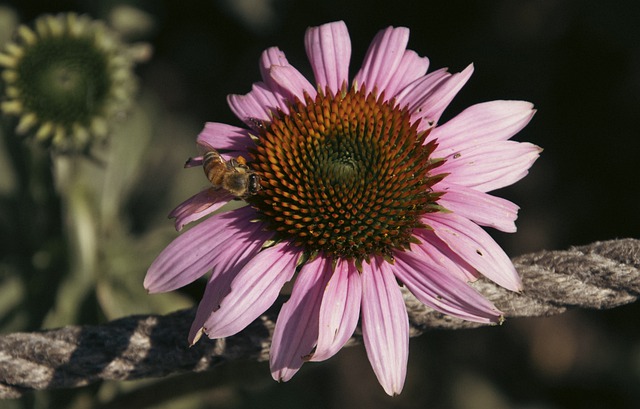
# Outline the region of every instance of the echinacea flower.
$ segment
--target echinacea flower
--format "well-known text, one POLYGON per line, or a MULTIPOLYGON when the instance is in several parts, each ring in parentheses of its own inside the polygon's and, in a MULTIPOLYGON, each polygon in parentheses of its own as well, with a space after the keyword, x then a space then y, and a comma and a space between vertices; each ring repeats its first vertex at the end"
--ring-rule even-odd
MULTIPOLYGON (((286 281, 294 280, 293 291, 278 315, 269 355, 273 379, 287 382, 306 361, 323 361, 338 352, 360 323, 367 355, 382 387, 390 396, 401 392, 405 379, 408 354, 409 325, 400 285, 404 285, 417 299, 435 310, 468 320, 486 323, 501 322, 502 313, 467 283, 483 276, 512 291, 520 291, 523 285, 507 255, 480 226, 487 226, 514 233, 517 205, 486 193, 511 184, 525 176, 541 150, 538 146, 508 140, 528 123, 535 111, 530 103, 519 101, 495 101, 474 105, 440 126, 439 120, 445 108, 470 77, 473 65, 454 75, 442 69, 427 74, 429 60, 407 48, 409 29, 388 27, 374 38, 359 71, 349 85, 348 76, 351 46, 347 27, 341 21, 307 29, 304 42, 316 81, 312 83, 290 64, 278 48, 267 48, 259 62, 263 81, 254 84, 249 94, 228 96, 229 106, 248 128, 208 122, 196 142, 204 151, 214 149, 229 153, 225 158, 249 157, 247 166, 260 177, 261 190, 244 198, 249 205, 214 215, 176 238, 150 266, 144 285, 151 292, 171 291, 212 271, 188 338, 193 344, 203 333, 214 339, 236 334, 272 305, 286 281)), ((177 229, 215 211, 235 197, 226 190, 209 188, 192 197, 173 210, 177 229)), ((202 164, 201 157, 192 159, 187 165, 202 164)))
POLYGON ((100 21, 72 13, 64 13, 57 15, 44 15, 35 20, 33 29, 25 25, 18 27, 15 41, 9 42, 0 55, 0 67, 4 89, 0 110, 3 114, 19 117, 16 132, 22 135, 30 134, 37 140, 59 152, 84 152, 94 143, 102 141, 107 137, 111 121, 126 112, 131 105, 133 95, 136 89, 136 81, 132 71, 137 56, 133 49, 121 42, 117 34, 100 21))

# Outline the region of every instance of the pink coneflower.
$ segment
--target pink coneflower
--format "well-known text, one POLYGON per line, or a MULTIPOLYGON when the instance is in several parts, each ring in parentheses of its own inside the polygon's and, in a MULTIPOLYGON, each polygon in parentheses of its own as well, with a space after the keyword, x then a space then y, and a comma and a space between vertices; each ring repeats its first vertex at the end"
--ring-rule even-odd
MULTIPOLYGON (((407 49, 409 29, 388 27, 373 39, 361 68, 349 86, 350 37, 343 21, 307 29, 304 43, 315 77, 314 85, 289 63, 279 48, 267 48, 259 62, 263 81, 254 84, 249 94, 228 96, 229 106, 248 128, 208 122, 196 142, 204 151, 221 150, 226 161, 241 156, 249 159, 242 169, 259 177, 260 190, 243 196, 247 206, 213 215, 174 240, 150 266, 144 285, 151 293, 175 290, 212 271, 189 335, 192 344, 204 333, 212 339, 237 334, 273 304, 286 281, 295 280, 290 297, 280 311, 272 339, 270 363, 273 378, 287 382, 306 361, 322 361, 337 353, 351 336, 360 320, 365 347, 374 371, 386 394, 400 394, 404 383, 408 358, 409 322, 399 285, 403 285, 421 301, 439 312, 481 323, 499 322, 503 316, 497 308, 467 284, 482 275, 511 291, 521 291, 521 281, 507 255, 479 225, 514 233, 517 205, 486 193, 511 184, 525 176, 541 150, 538 146, 508 140, 528 123, 534 113, 532 104, 520 101, 493 101, 472 106, 444 124, 438 124, 442 112, 472 74, 473 65, 454 75, 442 69, 427 74, 429 60, 407 49)), ((178 231, 186 224, 204 217, 236 197, 223 188, 209 188, 188 199, 172 212, 178 231)), ((200 165, 203 157, 193 158, 188 165, 200 165)))

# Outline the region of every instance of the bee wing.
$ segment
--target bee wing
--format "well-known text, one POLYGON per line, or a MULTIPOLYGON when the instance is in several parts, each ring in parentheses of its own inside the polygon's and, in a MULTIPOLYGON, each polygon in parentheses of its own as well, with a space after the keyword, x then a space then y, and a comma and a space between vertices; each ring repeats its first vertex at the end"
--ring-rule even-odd
POLYGON ((197 144, 197 150, 200 155, 193 157, 189 157, 185 163, 184 167, 187 168, 198 166, 202 166, 204 160, 204 156, 207 152, 214 151, 218 152, 214 148, 207 144, 199 141, 197 144))
POLYGON ((203 141, 197 141, 198 151, 201 155, 194 158, 190 158, 185 165, 185 167, 192 167, 191 163, 201 165, 204 159, 204 155, 208 152, 215 152, 217 160, 221 163, 224 163, 228 171, 238 172, 237 166, 246 167, 247 162, 242 156, 238 156, 241 152, 235 151, 222 153, 214 147, 203 141))
POLYGON ((197 144, 197 149, 200 154, 203 154, 209 151, 213 151, 212 150, 216 151, 216 149, 212 146, 207 143, 202 141, 198 141, 197 144))

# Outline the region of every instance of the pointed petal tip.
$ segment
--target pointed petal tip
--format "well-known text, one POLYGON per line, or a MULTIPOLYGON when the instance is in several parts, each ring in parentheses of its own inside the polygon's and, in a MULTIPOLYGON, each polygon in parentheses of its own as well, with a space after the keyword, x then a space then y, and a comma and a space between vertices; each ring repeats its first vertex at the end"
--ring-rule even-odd
POLYGON ((284 368, 286 369, 279 369, 271 372, 272 377, 276 382, 281 383, 287 382, 298 372, 297 368, 296 370, 288 368, 284 368))
POLYGON ((189 347, 193 347, 200 339, 204 333, 204 328, 201 327, 201 328, 196 331, 192 334, 189 334, 188 339, 189 347))
POLYGON ((395 388, 387 390, 386 388, 385 391, 389 396, 394 397, 398 396, 401 394, 403 387, 403 386, 398 387, 400 388, 395 388))
POLYGON ((164 289, 163 286, 159 285, 155 283, 145 283, 144 286, 145 289, 149 295, 160 294, 167 292, 172 291, 171 289, 164 289))
POLYGON ((149 287, 149 285, 146 281, 146 277, 145 280, 143 283, 143 287, 147 292, 148 295, 153 294, 153 293, 149 287))
POLYGON ((162 293, 164 291, 161 291, 158 287, 156 283, 157 280, 155 278, 151 278, 155 276, 155 271, 150 267, 147 272, 143 281, 143 287, 147 292, 147 293, 151 295, 152 294, 162 293))
MULTIPOLYGON (((508 290, 513 292, 519 295, 523 293, 524 287, 520 276, 514 267, 511 271, 511 273, 504 282, 498 284, 508 290)), ((499 313, 502 314, 502 312, 498 310, 499 313)), ((490 278, 492 281, 494 280, 490 278)))
POLYGON ((379 380, 382 387, 385 393, 391 397, 395 397, 401 394, 402 391, 404 386, 404 383, 396 384, 394 383, 390 384, 386 384, 382 382, 384 381, 379 380))
POLYGON ((522 295, 524 291, 524 287, 520 276, 517 273, 516 276, 516 282, 514 288, 510 290, 520 295, 522 295))
POLYGON ((203 162, 203 160, 202 156, 198 156, 200 157, 190 157, 185 161, 184 165, 184 169, 194 167, 201 166, 203 162))
POLYGON ((407 311, 401 291, 397 284, 395 275, 386 261, 379 259, 375 264, 363 266, 362 283, 363 294, 361 308, 361 324, 365 349, 372 368, 379 382, 387 394, 392 396, 401 392, 405 381, 408 359, 409 337, 409 323, 407 311))
POLYGON ((493 103, 502 105, 500 106, 512 113, 520 112, 529 114, 529 116, 533 116, 537 111, 534 104, 532 102, 523 100, 513 100, 507 99, 505 100, 497 100, 481 103, 477 105, 485 104, 489 104, 493 103))

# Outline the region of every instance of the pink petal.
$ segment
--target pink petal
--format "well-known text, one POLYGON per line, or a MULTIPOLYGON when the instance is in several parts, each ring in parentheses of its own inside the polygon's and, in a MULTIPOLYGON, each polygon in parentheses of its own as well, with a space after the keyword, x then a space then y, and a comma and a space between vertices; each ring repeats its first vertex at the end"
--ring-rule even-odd
POLYGON ((429 59, 426 57, 420 57, 414 50, 406 50, 399 65, 385 88, 385 93, 388 99, 394 97, 402 90, 411 83, 416 80, 423 77, 427 72, 429 65, 429 59))
POLYGON ((324 93, 326 86, 335 93, 348 81, 350 57, 351 57, 351 44, 348 31, 346 25, 342 20, 334 23, 325 24, 318 27, 312 27, 308 28, 305 36, 305 44, 307 55, 311 64, 318 87, 324 93))
POLYGON ((224 338, 235 334, 243 329, 274 303, 282 286, 293 277, 296 262, 299 257, 299 251, 284 244, 279 244, 263 250, 254 257, 240 270, 231 283, 231 292, 221 301, 219 309, 208 318, 203 327, 203 331, 211 338, 224 338))
POLYGON ((470 265, 459 256, 456 252, 452 250, 431 230, 425 229, 416 231, 416 237, 419 237, 420 243, 411 246, 411 251, 419 255, 423 255, 428 259, 434 260, 443 268, 461 281, 466 282, 472 282, 477 280, 481 275, 470 265))
POLYGON ((279 109, 286 113, 288 112, 287 106, 284 102, 285 98, 281 95, 271 90, 263 82, 253 84, 252 91, 244 95, 238 95, 232 94, 227 97, 227 102, 233 113, 246 124, 253 128, 256 128, 256 122, 265 121, 270 121, 274 112, 279 109))
POLYGON ((423 120, 418 130, 422 130, 431 127, 431 124, 439 121, 441 115, 456 95, 469 79, 473 72, 473 65, 471 64, 461 72, 452 75, 437 83, 433 88, 414 104, 412 111, 412 121, 419 119, 423 120))
POLYGON ((202 147, 206 148, 210 147, 219 150, 246 151, 249 146, 253 146, 254 144, 249 135, 249 130, 222 123, 208 122, 197 138, 197 144, 202 147))
POLYGON ((275 47, 271 47, 262 52, 260 60, 260 70, 261 76, 266 85, 270 89, 275 90, 279 87, 276 82, 273 81, 270 74, 270 70, 272 66, 291 66, 287 59, 284 53, 279 48, 275 47))
POLYGON ((437 260, 427 257, 423 254, 419 256, 412 252, 395 252, 395 261, 393 269, 399 280, 423 303, 440 312, 471 321, 485 323, 498 322, 501 314, 494 305, 473 289, 465 282, 453 275, 439 264, 437 260))
POLYGON ((415 111, 422 102, 426 95, 432 93, 435 88, 441 83, 452 76, 447 70, 446 68, 441 68, 415 80, 404 87, 396 96, 397 103, 401 106, 406 106, 411 111, 415 111))
POLYGON ((285 96, 282 89, 273 79, 270 74, 271 67, 276 66, 290 66, 283 52, 276 47, 272 47, 267 49, 262 53, 259 66, 261 75, 264 82, 260 82, 254 83, 250 92, 245 95, 228 95, 227 100, 230 107, 236 116, 252 128, 256 128, 256 122, 271 120, 272 113, 279 109, 288 112, 285 101, 285 96))
POLYGON ((297 98, 301 101, 305 101, 304 96, 306 92, 313 100, 317 93, 316 89, 298 70, 291 66, 272 66, 269 73, 274 81, 281 87, 283 95, 285 95, 288 99, 293 100, 297 98))
POLYGON ((247 230, 233 239, 225 241, 224 251, 219 254, 212 263, 212 271, 203 296, 199 304, 194 321, 190 329, 189 338, 190 344, 194 344, 202 336, 204 323, 208 320, 212 313, 218 309, 221 301, 230 291, 230 284, 237 274, 261 249, 263 245, 273 234, 263 230, 262 223, 251 223, 252 230, 247 230))
POLYGON ((516 231, 515 221, 518 215, 519 206, 505 199, 493 196, 483 192, 474 189, 459 185, 447 183, 446 178, 445 181, 436 185, 435 190, 447 192, 439 199, 438 203, 447 209, 459 215, 471 220, 480 225, 492 227, 502 231, 511 233, 516 231))
MULTIPOLYGON (((454 213, 431 213, 424 217, 424 223, 432 227, 435 234, 465 261, 485 276, 499 285, 513 291, 522 291, 522 284, 520 278, 508 257, 496 242, 481 228, 469 220, 454 213)), ((416 235, 420 238, 421 232, 417 230, 416 235)))
POLYGON ((453 154, 457 151, 474 147, 485 143, 509 139, 527 125, 535 113, 532 104, 524 101, 491 101, 471 106, 444 124, 437 127, 429 134, 429 140, 438 139, 438 147, 434 153, 435 157, 445 157, 453 154))
POLYGON ((248 221, 255 217, 255 210, 248 206, 213 216, 180 235, 163 250, 150 266, 144 281, 144 286, 150 293, 165 292, 179 288, 192 282, 207 272, 220 253, 225 251, 226 241, 257 227, 248 221))
POLYGON ((205 289, 204 293, 199 303, 194 320, 191 325, 188 337, 189 346, 193 346, 199 340, 204 333, 203 326, 213 313, 219 309, 221 300, 229 293, 231 283, 238 273, 246 264, 238 263, 237 265, 221 274, 210 277, 205 289))
POLYGON ((352 262, 339 260, 335 270, 327 286, 323 297, 319 315, 319 334, 316 349, 307 359, 311 361, 322 361, 328 359, 339 351, 354 333, 359 318, 362 293, 361 277, 352 262))
POLYGON ((389 264, 383 260, 376 258, 369 264, 363 264, 362 279, 363 296, 362 301, 362 313, 361 322, 364 342, 368 357, 376 376, 386 393, 392 396, 401 393, 405 381, 408 357, 409 330, 408 317, 402 294, 389 264))
POLYGON ((231 239, 225 240, 221 246, 222 248, 220 252, 211 264, 211 272, 212 276, 220 275, 233 268, 238 264, 245 264, 255 256, 262 248, 265 242, 274 236, 273 232, 266 230, 263 223, 259 222, 251 222, 244 231, 236 233, 231 239))
POLYGON ((179 231, 187 224, 199 219, 217 210, 234 198, 234 196, 221 189, 208 188, 191 197, 173 209, 169 215, 169 218, 175 218, 175 228, 179 231))
POLYGON ((539 156, 541 149, 537 146, 529 143, 509 141, 490 142, 467 149, 461 150, 447 157, 447 161, 436 170, 443 173, 450 173, 446 178, 447 183, 461 185, 485 192, 511 185, 526 176, 528 170, 539 156))
POLYGON ((377 89, 378 93, 385 91, 387 86, 392 79, 401 62, 405 52, 409 37, 409 29, 402 27, 396 28, 390 27, 379 32, 374 38, 367 52, 361 68, 355 76, 353 83, 355 88, 366 88, 367 91, 371 92, 377 89))
POLYGON ((270 355, 270 365, 273 378, 277 381, 288 381, 301 367, 304 362, 303 358, 311 352, 318 339, 318 316, 324 290, 332 273, 332 261, 320 256, 314 260, 305 264, 296 278, 291 296, 279 312, 272 340, 270 355))

